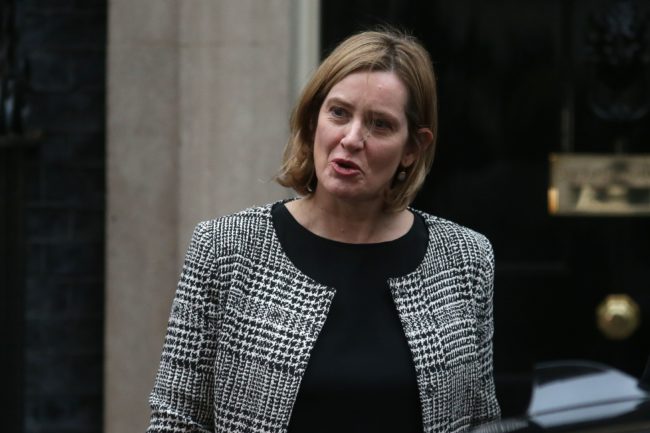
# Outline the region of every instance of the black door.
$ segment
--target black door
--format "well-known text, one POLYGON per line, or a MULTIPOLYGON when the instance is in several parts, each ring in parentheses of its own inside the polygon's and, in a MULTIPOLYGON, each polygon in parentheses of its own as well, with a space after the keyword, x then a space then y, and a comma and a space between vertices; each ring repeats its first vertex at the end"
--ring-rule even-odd
POLYGON ((480 1, 327 0, 322 2, 322 44, 324 53, 353 32, 380 24, 399 25, 411 30, 430 49, 438 75, 440 116, 439 144, 434 168, 414 205, 477 230, 491 238, 496 256, 495 305, 495 376, 504 416, 524 410, 533 362, 577 358, 604 362, 639 377, 650 352, 650 222, 647 217, 550 217, 547 208, 550 152, 650 152, 650 118, 642 111, 650 102, 650 93, 646 93, 650 67, 650 1, 522 0, 480 1), (611 293, 626 293, 640 306, 641 326, 624 340, 608 340, 596 326, 596 308, 611 293), (594 96, 616 98, 622 91, 634 95, 623 102, 637 109, 635 118, 609 118, 593 109, 594 96), (633 56, 633 69, 606 69, 627 56, 633 56))

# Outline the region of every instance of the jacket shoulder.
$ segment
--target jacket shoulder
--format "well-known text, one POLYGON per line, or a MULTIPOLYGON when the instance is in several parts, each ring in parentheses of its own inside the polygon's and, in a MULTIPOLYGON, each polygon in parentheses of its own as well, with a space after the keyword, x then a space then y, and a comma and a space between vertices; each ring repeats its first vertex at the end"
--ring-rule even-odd
POLYGON ((248 223, 259 223, 271 219, 271 209, 275 203, 266 204, 266 205, 251 207, 204 222, 202 223, 212 223, 216 228, 225 229, 231 229, 244 226, 248 223))
POLYGON ((223 254, 232 253, 248 241, 253 240, 261 241, 270 234, 269 228, 272 228, 271 209, 275 203, 271 203, 266 205, 246 208, 237 212, 198 223, 195 229, 194 236, 200 235, 205 241, 209 239, 215 242, 215 248, 223 250, 216 252, 223 254))
POLYGON ((471 256, 476 254, 480 257, 486 258, 490 261, 493 261, 493 251, 491 243, 487 237, 479 232, 449 220, 415 209, 410 209, 414 212, 420 215, 424 220, 430 235, 430 241, 438 241, 444 244, 448 247, 456 245, 463 249, 471 256))

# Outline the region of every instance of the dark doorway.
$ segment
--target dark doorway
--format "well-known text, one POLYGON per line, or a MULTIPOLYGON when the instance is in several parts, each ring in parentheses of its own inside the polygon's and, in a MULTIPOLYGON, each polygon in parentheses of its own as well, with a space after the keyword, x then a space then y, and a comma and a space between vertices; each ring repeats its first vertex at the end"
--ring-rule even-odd
MULTIPOLYGON (((324 54, 349 34, 381 24, 393 24, 410 30, 429 48, 438 74, 440 116, 439 145, 433 169, 414 206, 480 231, 491 239, 496 253, 495 310, 495 377, 504 416, 523 411, 533 362, 576 358, 600 361, 640 377, 650 350, 650 289, 647 274, 650 264, 650 218, 577 217, 551 217, 546 209, 550 152, 650 152, 650 119, 645 115, 627 123, 608 122, 589 108, 590 92, 600 78, 593 71, 599 67, 593 53, 617 48, 601 46, 608 36, 608 15, 623 11, 635 26, 632 35, 642 51, 647 49, 650 2, 537 0, 475 1, 330 1, 322 2, 322 45, 324 54), (640 305, 641 325, 629 338, 610 341, 596 327, 596 308, 611 293, 627 293, 640 305)), ((650 94, 639 92, 634 102, 641 105, 650 103, 650 94)), ((638 88, 643 89, 648 70, 642 61, 638 88)))

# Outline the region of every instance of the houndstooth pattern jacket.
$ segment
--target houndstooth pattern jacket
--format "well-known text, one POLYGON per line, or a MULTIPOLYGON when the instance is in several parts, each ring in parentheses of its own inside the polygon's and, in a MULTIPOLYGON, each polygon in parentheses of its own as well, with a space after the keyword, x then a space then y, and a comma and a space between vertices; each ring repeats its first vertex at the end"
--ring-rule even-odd
MULTIPOLYGON (((270 204, 198 224, 193 234, 173 303, 159 369, 150 399, 152 411, 148 432, 286 433, 294 402, 313 347, 324 323, 336 289, 315 282, 296 268, 282 250, 273 227, 270 204)), ((456 432, 499 417, 499 409, 494 390, 492 368, 492 305, 493 253, 489 241, 480 234, 443 219, 416 211, 423 216, 428 227, 429 245, 422 263, 411 274, 389 280, 389 286, 414 360, 425 432, 456 432)))

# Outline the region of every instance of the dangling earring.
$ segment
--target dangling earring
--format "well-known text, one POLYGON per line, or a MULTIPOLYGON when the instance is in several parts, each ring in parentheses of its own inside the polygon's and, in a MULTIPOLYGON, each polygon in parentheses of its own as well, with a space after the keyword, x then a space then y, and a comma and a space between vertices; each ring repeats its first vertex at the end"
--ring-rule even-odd
POLYGON ((406 178, 407 173, 405 168, 401 168, 397 175, 397 179, 399 182, 403 182, 406 178))
POLYGON ((308 183, 307 181, 306 189, 310 194, 314 192, 315 185, 314 178, 314 172, 312 172, 310 176, 308 183))

